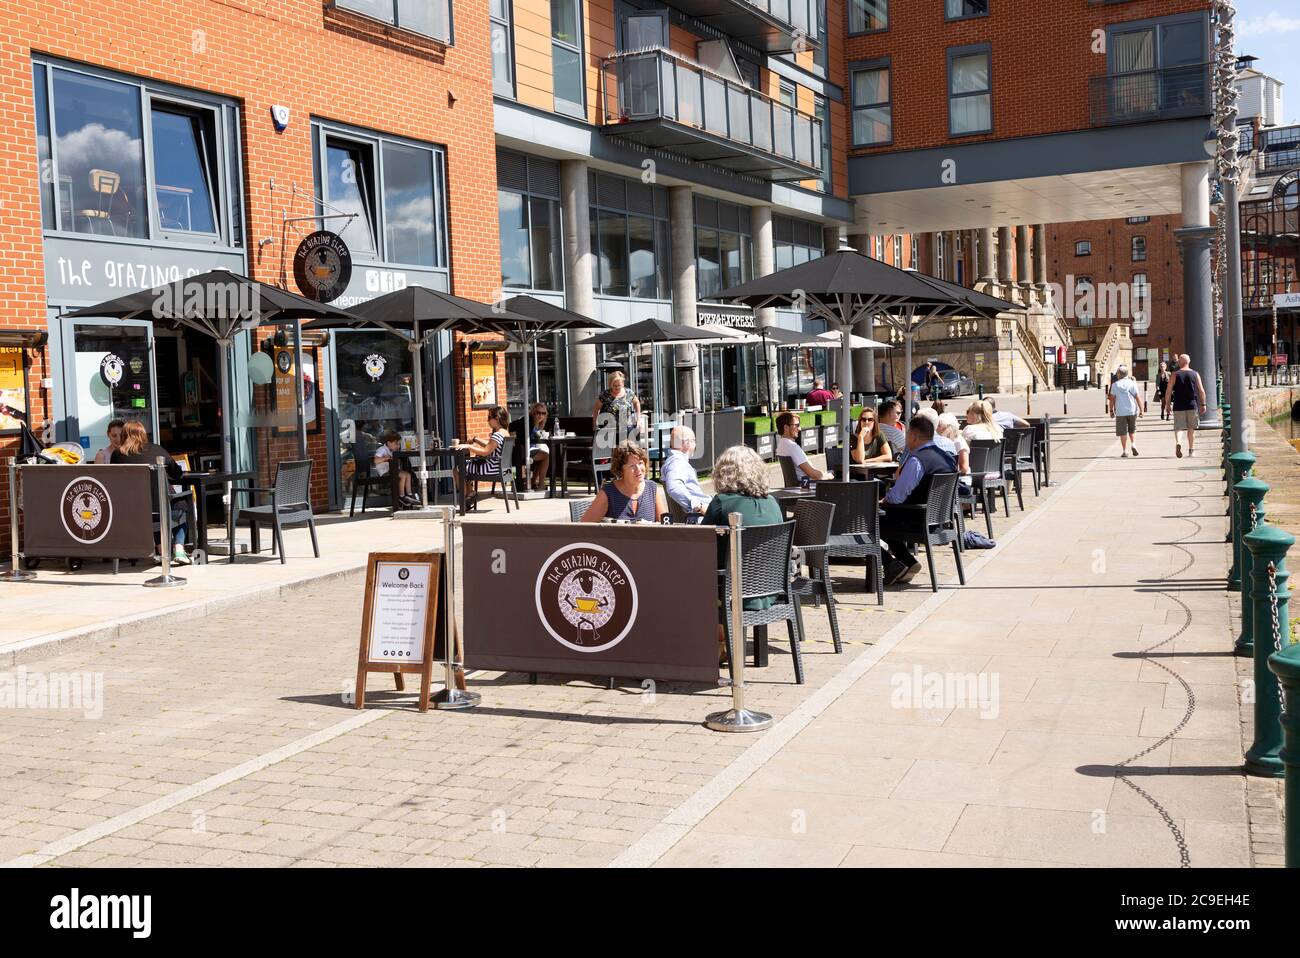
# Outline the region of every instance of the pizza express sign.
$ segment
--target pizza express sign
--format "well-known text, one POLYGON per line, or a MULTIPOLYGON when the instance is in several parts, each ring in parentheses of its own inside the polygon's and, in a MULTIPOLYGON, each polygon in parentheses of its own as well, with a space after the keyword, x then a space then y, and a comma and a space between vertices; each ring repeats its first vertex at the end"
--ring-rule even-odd
POLYGON ((307 298, 320 302, 331 302, 344 293, 350 281, 352 272, 352 259, 348 247, 338 235, 330 231, 322 230, 313 233, 304 238, 298 247, 294 257, 294 276, 299 289, 307 298))

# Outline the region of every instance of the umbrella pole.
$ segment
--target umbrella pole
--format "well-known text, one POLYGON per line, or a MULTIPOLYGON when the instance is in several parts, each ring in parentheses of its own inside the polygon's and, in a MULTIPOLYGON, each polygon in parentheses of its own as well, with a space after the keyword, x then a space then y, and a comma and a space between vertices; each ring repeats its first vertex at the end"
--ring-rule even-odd
POLYGON ((912 414, 911 397, 912 393, 913 349, 913 341, 914 333, 911 323, 912 318, 909 314, 907 318, 908 328, 904 336, 905 344, 905 367, 904 371, 905 387, 904 415, 906 420, 910 421, 912 414))
POLYGON ((852 325, 847 322, 848 312, 847 306, 840 319, 844 321, 841 331, 841 369, 840 378, 843 387, 839 420, 842 449, 842 471, 839 477, 842 482, 851 479, 850 456, 849 413, 852 400, 852 364, 851 347, 852 325))
POLYGON ((413 357, 413 381, 415 396, 415 414, 417 438, 418 468, 421 508, 428 509, 428 490, 427 486, 428 472, 425 454, 424 401, 422 369, 422 346, 417 323, 413 331, 413 339, 407 343, 413 357))
POLYGON ((298 447, 300 459, 308 459, 304 393, 305 377, 303 365, 303 357, 301 327, 301 321, 294 321, 294 342, 296 378, 296 411, 298 447))
MULTIPOLYGON (((529 361, 530 347, 535 351, 535 339, 525 343, 520 342, 521 348, 523 415, 523 440, 524 444, 522 478, 525 492, 531 491, 531 425, 529 381, 530 365, 529 361)), ((502 494, 504 499, 505 493, 504 488, 502 494)))

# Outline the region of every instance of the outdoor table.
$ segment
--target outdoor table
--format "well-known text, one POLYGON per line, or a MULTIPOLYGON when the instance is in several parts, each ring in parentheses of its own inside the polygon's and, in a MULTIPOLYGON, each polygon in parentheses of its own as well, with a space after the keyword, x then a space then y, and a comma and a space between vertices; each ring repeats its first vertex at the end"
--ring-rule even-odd
MULTIPOLYGON (((537 439, 538 443, 548 446, 551 451, 549 486, 549 498, 556 498, 556 490, 557 472, 560 477, 562 497, 567 498, 568 494, 566 467, 570 446, 585 443, 589 445, 592 441, 592 437, 573 434, 562 436, 551 434, 547 439, 537 439)), ((525 462, 525 468, 529 467, 529 462, 525 462)))
MULTIPOLYGON (((468 457, 468 453, 464 448, 441 447, 437 448, 427 447, 424 451, 426 467, 431 466, 435 469, 442 467, 442 463, 448 459, 452 460, 452 469, 458 469, 468 457)), ((400 449, 394 452, 394 456, 404 462, 415 478, 416 472, 411 463, 419 457, 419 450, 410 450, 400 449)), ((458 492, 453 483, 453 498, 458 507, 460 515, 464 516, 467 510, 465 497, 458 492)))
MULTIPOLYGON (((217 471, 207 472, 188 472, 183 474, 177 482, 182 486, 196 488, 197 510, 195 541, 195 550, 202 555, 202 559, 195 559, 200 564, 205 564, 208 550, 207 517, 207 501, 210 496, 221 492, 227 483, 251 481, 255 478, 254 472, 250 470, 225 473, 217 471)), ((233 521, 233 510, 228 502, 226 509, 227 542, 230 549, 229 558, 233 562, 236 547, 234 539, 233 521)))

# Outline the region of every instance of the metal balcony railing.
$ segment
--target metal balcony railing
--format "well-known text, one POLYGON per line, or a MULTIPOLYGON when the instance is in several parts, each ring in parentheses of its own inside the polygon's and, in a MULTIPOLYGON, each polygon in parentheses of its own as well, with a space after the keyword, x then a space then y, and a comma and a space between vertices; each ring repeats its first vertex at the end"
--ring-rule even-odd
POLYGON ((1212 97, 1210 81, 1210 64, 1202 63, 1100 76, 1089 78, 1090 112, 1092 126, 1105 126, 1154 120, 1210 115, 1212 111, 1212 97))
POLYGON ((729 36, 768 53, 784 53, 811 48, 821 42, 817 0, 667 0, 668 4, 688 16, 729 36))
POLYGON ((817 23, 818 12, 816 0, 742 0, 746 3, 788 24, 812 42, 816 42, 818 36, 817 23))
POLYGON ((1263 152, 1257 155, 1257 168, 1262 171, 1283 170, 1300 167, 1300 148, 1263 152))
POLYGON ((820 178, 823 168, 821 119, 780 103, 763 94, 663 49, 615 54, 602 62, 602 90, 605 132, 649 147, 669 150, 693 160, 771 180, 798 180, 820 178))

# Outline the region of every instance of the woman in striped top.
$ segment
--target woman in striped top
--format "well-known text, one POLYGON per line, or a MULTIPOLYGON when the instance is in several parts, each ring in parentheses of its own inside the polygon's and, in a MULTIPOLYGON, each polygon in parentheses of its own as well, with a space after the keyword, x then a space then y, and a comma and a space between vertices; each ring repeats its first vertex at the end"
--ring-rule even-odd
POLYGON ((509 414, 504 406, 495 406, 488 411, 488 424, 493 431, 486 440, 471 438, 469 442, 460 444, 456 448, 465 450, 470 454, 464 463, 462 476, 458 471, 456 478, 458 488, 464 493, 464 488, 468 483, 468 495, 472 498, 478 493, 474 480, 500 478, 502 447, 509 434, 509 414))

